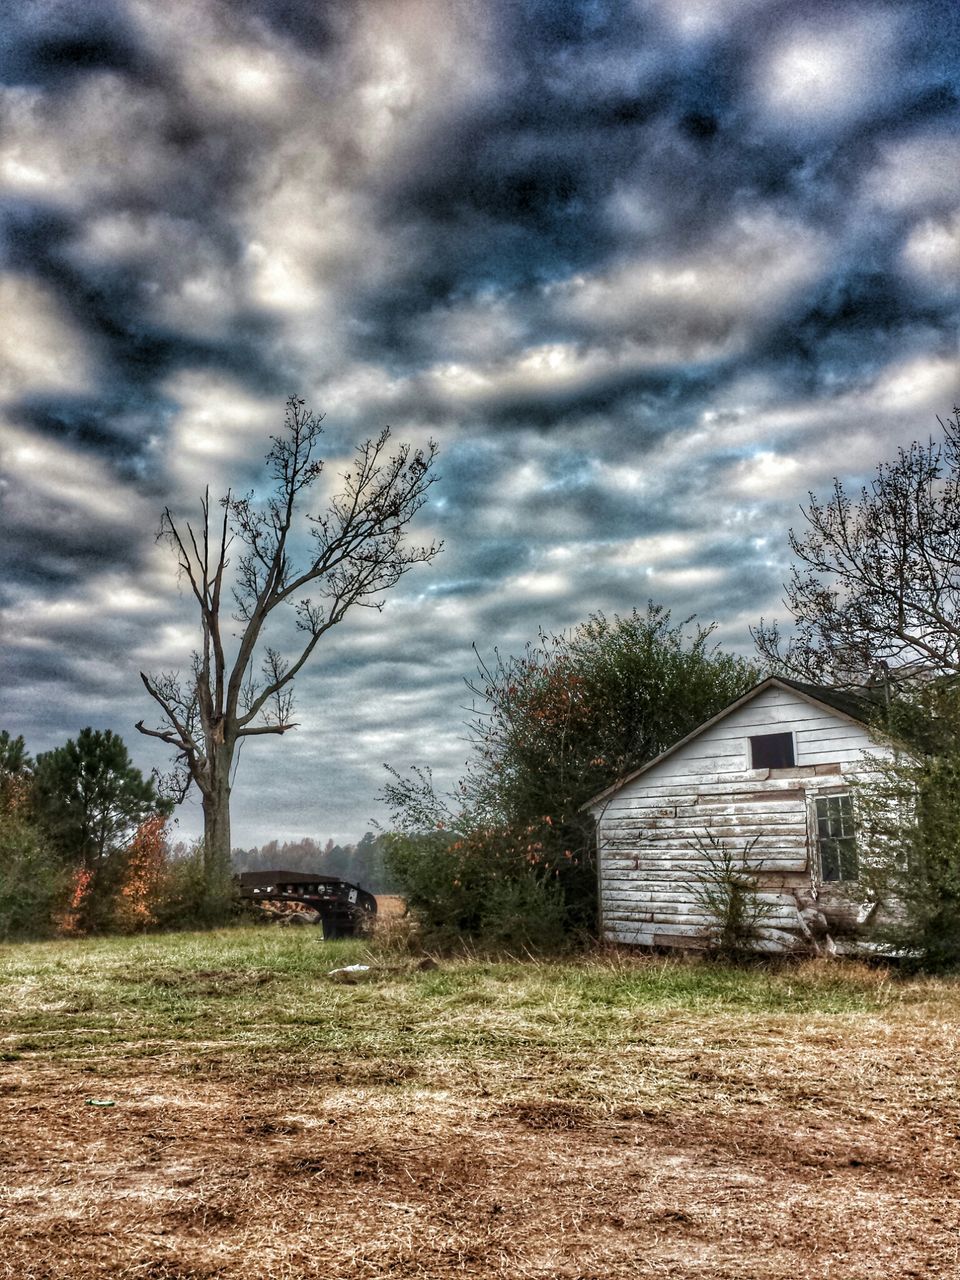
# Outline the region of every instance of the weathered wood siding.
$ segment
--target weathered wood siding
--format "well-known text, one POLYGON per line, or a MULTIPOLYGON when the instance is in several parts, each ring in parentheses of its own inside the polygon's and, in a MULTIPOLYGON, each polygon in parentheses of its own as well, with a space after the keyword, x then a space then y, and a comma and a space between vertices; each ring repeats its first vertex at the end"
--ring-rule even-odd
POLYGON ((772 686, 729 713, 593 809, 597 821, 602 931, 609 940, 646 945, 690 945, 702 940, 708 918, 697 901, 692 873, 707 863, 696 842, 711 833, 738 851, 755 839, 750 859, 762 865, 757 887, 774 912, 764 924, 775 940, 782 931, 802 931, 795 892, 810 893, 817 875, 817 855, 811 815, 813 795, 847 790, 852 777, 864 771, 864 752, 878 750, 865 727, 782 688, 772 686), (750 769, 749 738, 763 733, 794 733, 796 766, 789 769, 750 769))

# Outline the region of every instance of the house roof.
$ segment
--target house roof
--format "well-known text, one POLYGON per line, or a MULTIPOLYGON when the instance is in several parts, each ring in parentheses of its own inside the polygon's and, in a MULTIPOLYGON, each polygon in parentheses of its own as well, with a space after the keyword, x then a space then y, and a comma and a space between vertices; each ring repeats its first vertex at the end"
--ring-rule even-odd
POLYGON ((806 683, 783 677, 773 677, 779 684, 784 685, 800 693, 810 700, 821 703, 859 723, 870 724, 874 722, 880 705, 875 697, 842 689, 806 683))
POLYGON ((582 805, 579 810, 587 811, 660 763, 707 729, 770 688, 780 688, 797 694, 810 704, 826 706, 835 713, 853 722, 869 725, 875 718, 877 704, 870 699, 847 691, 805 683, 777 676, 766 678, 657 756, 621 778, 582 805))

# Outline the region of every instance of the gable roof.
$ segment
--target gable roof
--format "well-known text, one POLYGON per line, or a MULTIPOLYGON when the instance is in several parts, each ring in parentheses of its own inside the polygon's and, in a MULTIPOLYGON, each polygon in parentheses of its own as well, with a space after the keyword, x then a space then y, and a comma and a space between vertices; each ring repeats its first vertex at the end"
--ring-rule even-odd
MULTIPOLYGON (((798 692, 808 700, 825 705, 858 723, 869 725, 874 722, 881 704, 874 698, 865 693, 859 694, 848 690, 806 683, 783 677, 772 677, 776 682, 798 692)), ((874 686, 874 692, 879 694, 879 688, 874 686)))
POLYGON ((878 705, 869 699, 847 691, 809 684, 778 676, 772 676, 765 679, 655 757, 615 782, 580 806, 580 811, 587 811, 654 767, 709 728, 762 693, 772 688, 778 688, 797 694, 809 704, 826 706, 835 714, 855 723, 869 726, 873 721, 878 705))

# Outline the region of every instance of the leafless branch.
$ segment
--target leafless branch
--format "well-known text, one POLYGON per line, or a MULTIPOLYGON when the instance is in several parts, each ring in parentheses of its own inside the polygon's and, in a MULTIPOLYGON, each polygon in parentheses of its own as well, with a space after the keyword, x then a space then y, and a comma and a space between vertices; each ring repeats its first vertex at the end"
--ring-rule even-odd
POLYGON ((203 794, 206 807, 229 793, 230 766, 240 741, 248 736, 281 735, 293 728, 293 684, 323 636, 355 606, 382 608, 382 598, 412 567, 432 561, 441 544, 408 545, 407 530, 434 482, 435 444, 419 451, 402 444, 391 454, 389 428, 357 448, 340 490, 321 514, 302 512, 299 507, 325 466, 314 454, 322 434, 322 416, 309 411, 296 396, 287 401, 284 430, 272 438, 266 461, 273 491, 261 502, 251 493, 221 497, 219 519, 207 489, 200 504, 200 523, 178 522, 168 507, 161 518, 161 534, 170 544, 200 612, 200 642, 189 677, 142 675, 146 690, 161 709, 165 724, 153 729, 140 722, 139 731, 172 745, 203 794), (272 613, 282 605, 291 607, 300 642, 289 654, 264 641, 272 613), (240 630, 232 653, 228 653, 221 626, 224 586, 230 589, 240 630), (301 519, 310 534, 310 552, 298 566, 290 540, 301 519), (232 567, 230 551, 235 543, 240 550, 232 567))
POLYGON ((830 498, 822 503, 813 494, 803 512, 806 527, 789 535, 796 562, 785 588, 785 605, 794 619, 793 635, 785 642, 778 625, 762 622, 754 634, 758 647, 773 668, 802 678, 864 684, 882 664, 893 681, 914 678, 918 669, 946 675, 960 672, 960 414, 942 423, 943 440, 914 443, 900 450, 894 462, 881 464, 870 484, 862 488, 855 502, 836 480, 830 498))

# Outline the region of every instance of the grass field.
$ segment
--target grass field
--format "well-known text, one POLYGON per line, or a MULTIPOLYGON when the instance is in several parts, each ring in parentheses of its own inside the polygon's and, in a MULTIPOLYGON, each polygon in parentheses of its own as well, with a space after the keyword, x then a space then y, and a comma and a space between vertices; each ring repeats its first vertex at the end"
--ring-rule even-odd
POLYGON ((210 934, 38 944, 0 948, 0 1276, 14 1280, 275 1278, 513 1277, 617 1280, 621 1277, 694 1277, 712 1280, 960 1276, 958 1220, 960 988, 955 981, 897 981, 879 971, 825 964, 751 973, 617 952, 556 964, 457 960, 423 971, 410 959, 371 955, 362 943, 322 943, 316 930, 249 929, 210 934), (355 986, 329 978, 326 971, 362 959, 377 966, 355 986))

